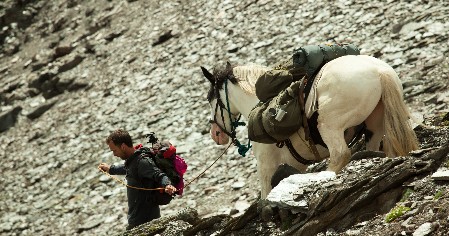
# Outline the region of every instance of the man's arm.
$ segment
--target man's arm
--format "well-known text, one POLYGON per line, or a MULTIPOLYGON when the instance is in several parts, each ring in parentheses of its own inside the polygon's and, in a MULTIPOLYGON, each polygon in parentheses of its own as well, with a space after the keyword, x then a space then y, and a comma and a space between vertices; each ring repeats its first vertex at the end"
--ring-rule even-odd
POLYGON ((165 188, 165 192, 172 194, 178 190, 172 185, 171 181, 166 175, 166 174, 159 169, 151 158, 142 158, 138 166, 138 175, 143 179, 151 179, 165 188))
POLYGON ((109 169, 108 173, 112 175, 126 175, 126 171, 124 167, 124 164, 121 164, 117 165, 111 165, 109 168, 109 169))

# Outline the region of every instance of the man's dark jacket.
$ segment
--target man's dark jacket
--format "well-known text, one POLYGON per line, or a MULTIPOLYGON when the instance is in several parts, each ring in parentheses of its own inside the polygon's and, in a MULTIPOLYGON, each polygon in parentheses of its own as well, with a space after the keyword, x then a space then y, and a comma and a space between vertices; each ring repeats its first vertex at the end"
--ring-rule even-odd
MULTIPOLYGON (((170 180, 155 164, 151 157, 142 153, 149 151, 149 149, 145 148, 141 148, 136 150, 132 156, 126 159, 124 165, 112 165, 109 170, 109 173, 113 175, 126 175, 128 185, 141 188, 149 188, 151 189, 172 184, 170 180)), ((139 190, 128 187, 127 189, 128 205, 128 229, 160 217, 160 210, 159 205, 155 203, 154 198, 157 193, 156 191, 139 190)))

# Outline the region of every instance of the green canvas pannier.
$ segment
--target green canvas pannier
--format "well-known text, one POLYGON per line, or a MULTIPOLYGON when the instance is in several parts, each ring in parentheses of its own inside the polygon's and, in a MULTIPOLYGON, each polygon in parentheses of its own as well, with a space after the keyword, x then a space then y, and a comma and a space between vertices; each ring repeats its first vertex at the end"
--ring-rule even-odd
POLYGON ((286 70, 270 70, 265 73, 257 80, 255 85, 256 89, 256 95, 261 102, 266 102, 277 96, 282 91, 286 89, 293 81, 293 75, 286 70))

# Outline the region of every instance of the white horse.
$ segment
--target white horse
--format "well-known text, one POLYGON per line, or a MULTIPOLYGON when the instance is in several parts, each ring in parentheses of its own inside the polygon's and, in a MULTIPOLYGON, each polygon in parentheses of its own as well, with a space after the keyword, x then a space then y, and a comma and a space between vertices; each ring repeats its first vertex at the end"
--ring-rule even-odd
MULTIPOLYGON (((372 134, 366 144, 366 149, 372 151, 379 151, 381 141, 383 140, 383 150, 388 157, 403 156, 418 148, 418 142, 415 134, 411 127, 408 109, 403 100, 401 83, 393 68, 384 62, 373 57, 361 55, 357 56, 350 55, 337 58, 327 63, 319 72, 314 82, 314 86, 305 103, 308 119, 314 112, 318 112, 317 125, 318 130, 327 148, 317 144, 318 155, 323 158, 330 158, 327 170, 337 173, 350 161, 351 153, 344 136, 345 130, 363 123, 372 134)), ((225 69, 220 70, 215 69, 213 74, 201 66, 204 76, 212 83, 207 97, 212 111, 211 137, 218 145, 226 145, 229 141, 229 135, 232 135, 231 120, 235 121, 240 114, 247 118, 251 110, 259 101, 255 94, 255 83, 259 77, 272 68, 256 65, 250 65, 231 67, 229 62, 225 69)), ((279 148, 274 144, 253 143, 253 152, 257 159, 259 180, 261 181, 261 195, 264 199, 271 189, 271 178, 280 164, 286 163, 301 171, 305 170, 306 166, 295 160, 287 148, 279 148)), ((305 140, 304 129, 300 128, 290 139, 297 152, 305 159, 318 161, 313 153, 309 144, 305 140)))

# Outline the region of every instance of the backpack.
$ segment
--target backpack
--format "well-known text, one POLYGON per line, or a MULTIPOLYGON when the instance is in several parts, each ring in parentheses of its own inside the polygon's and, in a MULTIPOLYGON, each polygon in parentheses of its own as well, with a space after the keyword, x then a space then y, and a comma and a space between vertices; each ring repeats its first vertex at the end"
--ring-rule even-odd
POLYGON ((154 159, 153 159, 158 167, 169 177, 172 182, 173 186, 175 186, 178 190, 177 194, 181 196, 183 195, 184 181, 183 176, 187 169, 187 165, 184 159, 176 153, 176 149, 171 143, 167 141, 162 141, 164 142, 159 143, 159 149, 154 148, 157 145, 153 145, 153 149, 156 155, 154 159))
MULTIPOLYGON (((151 158, 159 169, 169 178, 172 183, 172 185, 176 187, 178 191, 177 194, 182 195, 183 191, 184 183, 183 176, 187 169, 187 164, 183 158, 176 154, 176 150, 174 146, 165 144, 153 145, 153 148, 146 148, 139 144, 134 148, 141 150, 140 158, 151 158)), ((163 190, 161 190, 153 196, 155 201, 158 205, 167 205, 173 199, 175 195, 170 195, 163 190)))

